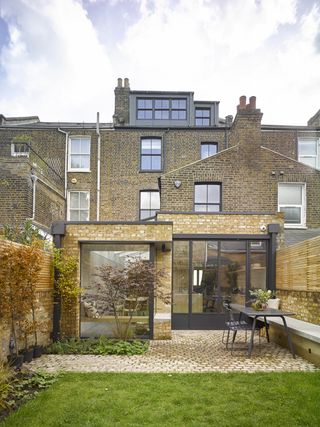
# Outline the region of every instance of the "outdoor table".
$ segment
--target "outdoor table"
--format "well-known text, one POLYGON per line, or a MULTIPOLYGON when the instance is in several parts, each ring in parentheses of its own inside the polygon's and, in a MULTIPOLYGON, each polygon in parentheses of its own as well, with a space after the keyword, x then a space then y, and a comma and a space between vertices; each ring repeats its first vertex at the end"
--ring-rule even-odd
POLYGON ((274 309, 269 308, 262 310, 256 310, 252 307, 248 307, 238 304, 230 304, 230 307, 234 310, 240 313, 239 320, 241 320, 242 314, 253 318, 251 337, 249 346, 248 351, 248 357, 251 357, 252 349, 253 349, 254 335, 255 330, 256 322, 258 318, 263 317, 266 327, 267 339, 269 343, 269 337, 267 325, 267 320, 266 322, 267 317, 279 317, 282 319, 284 327, 287 337, 289 348, 292 354, 293 358, 295 358, 295 354, 289 330, 286 323, 285 316, 291 316, 295 313, 274 309))

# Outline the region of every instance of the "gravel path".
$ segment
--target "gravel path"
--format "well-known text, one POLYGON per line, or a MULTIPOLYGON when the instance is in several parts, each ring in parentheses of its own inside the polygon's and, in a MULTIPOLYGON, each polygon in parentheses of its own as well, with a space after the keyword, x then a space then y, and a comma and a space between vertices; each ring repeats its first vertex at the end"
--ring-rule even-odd
POLYGON ((105 356, 83 355, 43 355, 40 359, 35 359, 27 366, 32 369, 42 369, 52 372, 58 371, 81 372, 146 372, 153 373, 162 372, 166 373, 183 372, 223 372, 242 371, 246 372, 295 371, 313 371, 318 370, 314 365, 298 356, 294 359, 289 351, 272 343, 267 343, 266 338, 261 338, 261 346, 256 343, 251 359, 247 358, 245 350, 239 350, 231 354, 221 342, 222 331, 173 331, 173 340, 151 341, 149 349, 146 354, 138 356, 105 356))

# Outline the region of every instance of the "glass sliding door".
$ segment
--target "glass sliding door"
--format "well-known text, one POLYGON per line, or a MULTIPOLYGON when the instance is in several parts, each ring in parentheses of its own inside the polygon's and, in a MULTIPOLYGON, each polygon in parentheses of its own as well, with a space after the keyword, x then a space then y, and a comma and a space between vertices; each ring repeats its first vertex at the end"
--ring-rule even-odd
POLYGON ((214 313, 219 311, 219 298, 218 275, 218 242, 214 241, 193 241, 192 244, 192 313, 214 313))
POLYGON ((173 293, 172 297, 173 305, 173 313, 189 313, 189 241, 177 241, 174 246, 173 269, 173 293))
POLYGON ((172 323, 174 329, 220 329, 224 327, 225 317, 222 302, 227 301, 244 305, 249 299, 249 289, 267 288, 267 255, 268 241, 253 241, 242 239, 204 240, 180 240, 174 241, 173 250, 173 304, 172 323))
POLYGON ((247 267, 247 242, 243 240, 238 240, 236 241, 222 241, 221 245, 220 285, 222 299, 235 303, 244 305, 246 300, 247 267))

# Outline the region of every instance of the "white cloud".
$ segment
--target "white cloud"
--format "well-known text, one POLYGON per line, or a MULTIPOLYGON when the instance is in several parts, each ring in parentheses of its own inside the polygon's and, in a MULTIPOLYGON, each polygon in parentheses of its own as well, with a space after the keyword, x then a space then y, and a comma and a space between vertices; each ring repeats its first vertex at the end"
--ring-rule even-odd
POLYGON ((140 0, 141 18, 127 31, 125 39, 119 44, 119 50, 122 54, 122 66, 140 89, 183 90, 195 90, 196 99, 217 99, 221 101, 221 115, 234 113, 238 97, 243 94, 258 96, 258 104, 265 114, 263 122, 302 124, 314 113, 315 88, 319 86, 320 56, 315 54, 314 43, 318 28, 319 18, 319 10, 316 6, 304 17, 297 17, 297 0, 270 0, 266 1, 240 0, 213 1, 199 0, 180 0, 173 5, 167 0, 159 0, 152 4, 146 0, 140 0), (305 110, 306 105, 298 105, 293 101, 298 98, 313 107, 312 111, 305 110), (309 89, 314 88, 314 94, 303 92, 309 89), (307 74, 307 83, 303 83, 307 74))
POLYGON ((316 50, 315 40, 319 35, 320 12, 317 0, 312 10, 306 4, 301 8, 300 0, 38 0, 2 0, 1 16, 9 24, 10 44, 1 50, 0 62, 0 94, 1 112, 6 115, 37 114, 44 120, 95 120, 95 111, 100 111, 102 121, 111 121, 114 107, 114 88, 117 77, 129 77, 132 90, 190 90, 195 92, 195 99, 220 100, 220 117, 235 113, 239 95, 256 95, 258 105, 264 113, 263 123, 303 124, 320 108, 317 89, 320 85, 320 55, 316 50), (306 15, 299 15, 301 9, 306 15))
POLYGON ((2 113, 6 115, 23 115, 38 114, 42 120, 95 120, 95 111, 100 110, 104 121, 111 120, 112 110, 107 111, 107 99, 113 96, 112 90, 115 78, 112 74, 112 69, 108 55, 103 46, 99 41, 95 30, 80 2, 73 0, 5 0, 1 9, 2 18, 8 22, 10 37, 10 44, 2 49, 0 60, 2 72, 4 76, 0 82, 0 101, 2 113))

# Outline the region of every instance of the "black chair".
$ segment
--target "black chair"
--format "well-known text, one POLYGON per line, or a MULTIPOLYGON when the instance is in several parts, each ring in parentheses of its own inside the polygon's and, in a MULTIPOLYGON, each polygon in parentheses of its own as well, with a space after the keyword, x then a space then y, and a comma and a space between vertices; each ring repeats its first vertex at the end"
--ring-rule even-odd
MULTIPOLYGON (((223 303, 224 309, 228 316, 228 320, 225 322, 226 328, 223 333, 222 342, 226 345, 226 349, 229 350, 229 346, 230 332, 232 332, 231 350, 231 354, 233 354, 236 336, 238 332, 245 332, 245 343, 247 343, 247 337, 248 331, 252 333, 252 324, 244 320, 235 320, 234 314, 228 302, 223 303), (224 337, 227 330, 227 338, 224 342, 224 337)), ((261 330, 264 326, 264 322, 257 322, 255 326, 255 331, 257 331, 259 336, 259 345, 260 347, 261 330)), ((241 348, 237 347, 237 350, 247 349, 249 347, 241 347, 241 348)))

